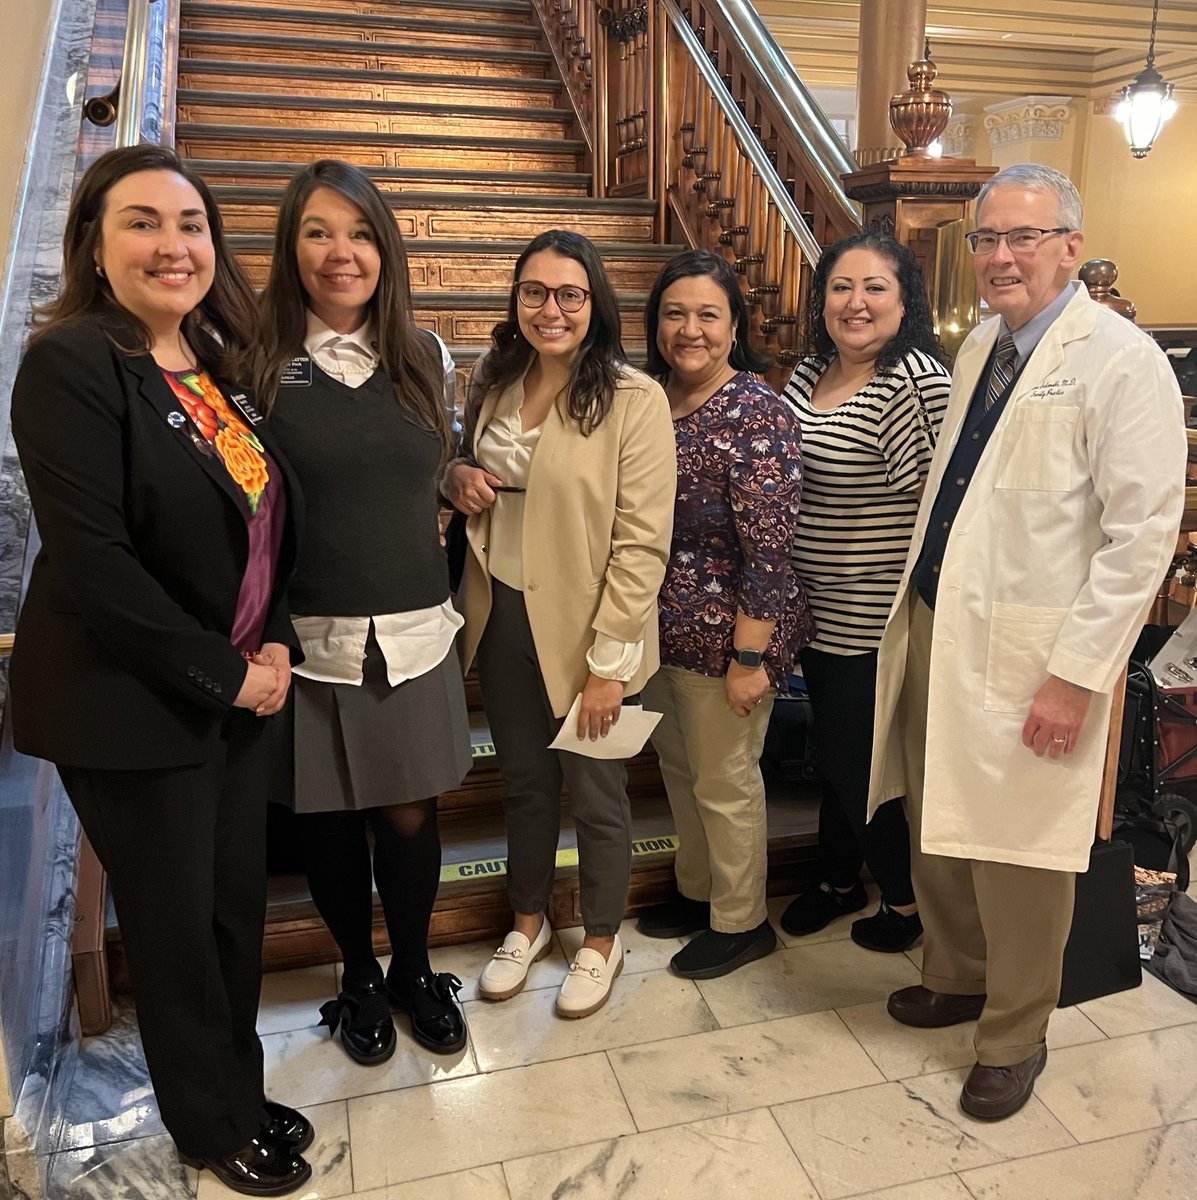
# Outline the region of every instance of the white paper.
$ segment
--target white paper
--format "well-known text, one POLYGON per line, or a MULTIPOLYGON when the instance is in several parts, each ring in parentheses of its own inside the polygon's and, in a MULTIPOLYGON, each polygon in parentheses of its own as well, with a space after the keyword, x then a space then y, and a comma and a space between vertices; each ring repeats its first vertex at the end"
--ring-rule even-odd
POLYGON ((572 705, 558 734, 550 744, 549 749, 561 750, 597 759, 625 759, 633 757, 641 751, 663 714, 649 712, 638 706, 625 706, 621 708, 619 720, 612 724, 606 736, 591 742, 589 736, 579 740, 577 736, 578 717, 583 696, 579 693, 572 705))

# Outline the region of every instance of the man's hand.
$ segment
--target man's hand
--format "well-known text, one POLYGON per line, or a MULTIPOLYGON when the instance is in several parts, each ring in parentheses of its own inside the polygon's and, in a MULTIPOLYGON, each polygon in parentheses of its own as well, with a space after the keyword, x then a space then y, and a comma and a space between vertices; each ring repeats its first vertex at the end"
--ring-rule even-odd
POLYGON ((1023 744, 1041 758, 1045 753, 1052 758, 1057 758, 1076 749, 1082 727, 1091 699, 1090 691, 1050 674, 1047 680, 1034 695, 1022 735, 1023 744))

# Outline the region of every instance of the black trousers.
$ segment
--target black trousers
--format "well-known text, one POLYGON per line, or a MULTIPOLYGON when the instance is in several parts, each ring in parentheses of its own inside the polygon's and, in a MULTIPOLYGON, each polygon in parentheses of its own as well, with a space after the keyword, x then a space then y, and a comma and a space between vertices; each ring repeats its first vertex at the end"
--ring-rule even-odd
POLYGON ((916 902, 911 881, 909 832, 901 798, 893 800, 880 807, 871 822, 866 823, 875 705, 877 651, 853 655, 840 655, 809 649, 801 651, 801 665, 813 707, 815 759, 824 783, 819 818, 819 856, 822 878, 835 887, 846 888, 858 881, 861 866, 866 863, 888 904, 904 906, 916 902))
POLYGON ((264 1100, 262 1047, 256 1032, 266 898, 265 833, 269 761, 266 721, 247 711, 234 710, 226 717, 218 754, 201 765, 161 770, 101 770, 60 766, 58 774, 109 879, 135 994, 140 1035, 163 1122, 183 1155, 221 1158, 239 1150, 259 1131, 264 1100))

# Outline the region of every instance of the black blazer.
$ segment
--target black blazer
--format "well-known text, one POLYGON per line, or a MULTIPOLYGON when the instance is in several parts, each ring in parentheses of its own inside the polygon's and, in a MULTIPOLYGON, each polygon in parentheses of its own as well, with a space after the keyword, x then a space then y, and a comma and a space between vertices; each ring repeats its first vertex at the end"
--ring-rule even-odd
MULTIPOLYGON (((232 479, 219 459, 201 454, 190 439, 179 402, 150 355, 120 352, 100 327, 79 324, 49 332, 27 351, 12 393, 12 428, 42 541, 20 616, 11 667, 11 707, 15 745, 19 751, 65 765, 115 769, 167 768, 202 762, 216 751, 222 723, 245 679, 246 664, 229 640, 248 553, 248 533, 232 479)), ((224 392, 276 460, 286 486, 287 520, 264 640, 298 646, 289 618, 284 584, 293 567, 301 500, 295 478, 241 392, 231 387, 224 392)))

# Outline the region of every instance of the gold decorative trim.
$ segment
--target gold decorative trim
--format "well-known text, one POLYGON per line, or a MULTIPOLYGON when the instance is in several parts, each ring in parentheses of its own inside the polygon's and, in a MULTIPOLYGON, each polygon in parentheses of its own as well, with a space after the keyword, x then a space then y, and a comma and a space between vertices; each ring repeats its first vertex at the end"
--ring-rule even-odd
POLYGON ((1031 140, 1058 141, 1063 138, 1063 128, 1072 115, 1070 103, 1072 97, 1030 95, 1013 100, 985 107, 984 126, 988 133, 990 147, 995 148, 1031 140))

